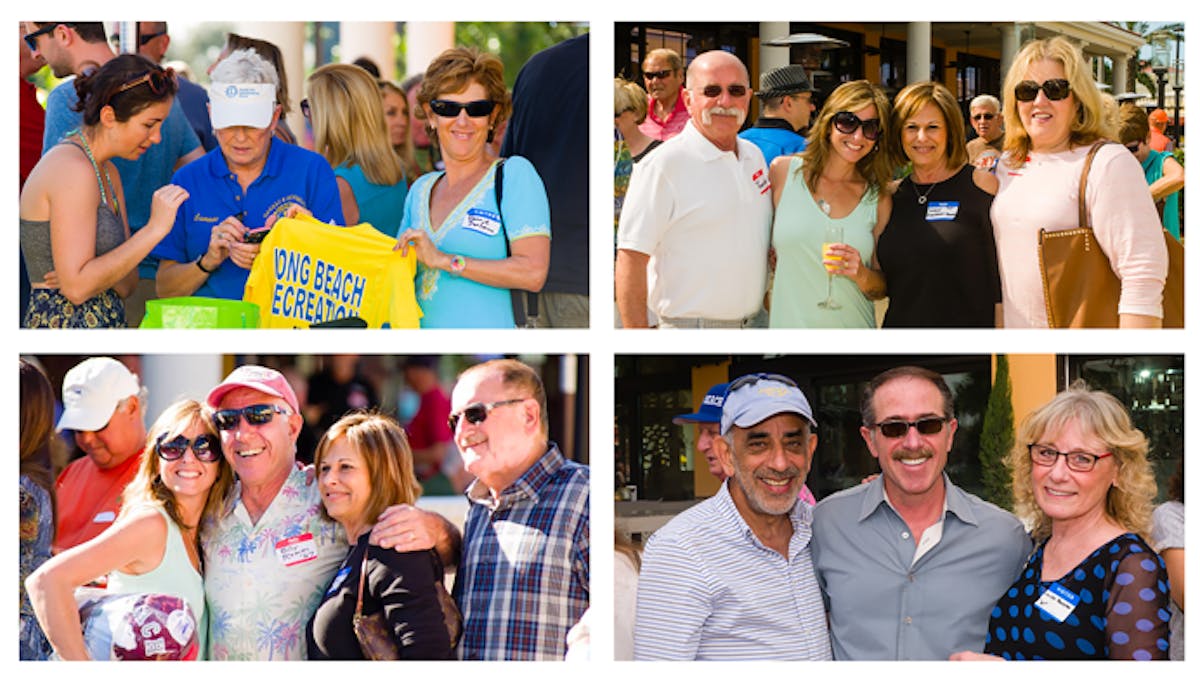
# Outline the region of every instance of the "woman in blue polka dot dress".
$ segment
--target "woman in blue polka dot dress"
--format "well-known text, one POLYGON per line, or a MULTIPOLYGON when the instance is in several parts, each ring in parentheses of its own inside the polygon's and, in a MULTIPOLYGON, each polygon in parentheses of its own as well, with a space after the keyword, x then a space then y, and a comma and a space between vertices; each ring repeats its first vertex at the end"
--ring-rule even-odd
POLYGON ((1147 542, 1156 486, 1147 457, 1148 444, 1142 432, 1134 427, 1125 408, 1110 394, 1089 390, 1079 382, 1025 418, 1018 435, 1018 446, 1010 457, 1017 514, 1030 522, 1037 546, 1015 584, 1000 598, 991 615, 983 656, 968 651, 952 655, 954 661, 995 656, 1010 660, 1061 659, 1105 659, 1148 660, 1168 658, 1170 588, 1164 563, 1147 542))

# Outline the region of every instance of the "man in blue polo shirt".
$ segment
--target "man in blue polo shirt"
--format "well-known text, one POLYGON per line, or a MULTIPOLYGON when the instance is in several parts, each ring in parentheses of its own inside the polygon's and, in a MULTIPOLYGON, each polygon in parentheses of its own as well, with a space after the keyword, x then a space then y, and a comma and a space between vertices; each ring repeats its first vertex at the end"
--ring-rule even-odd
POLYGON ((214 68, 209 95, 211 122, 220 146, 176 172, 172 182, 186 188, 190 196, 179 209, 173 229, 151 253, 161 260, 156 278, 159 297, 199 296, 240 300, 264 230, 270 228, 277 219, 303 209, 322 222, 344 224, 342 209, 334 173, 323 157, 272 137, 281 112, 274 99, 279 78, 273 66, 253 50, 236 50, 214 68))
POLYGON ((801 132, 809 127, 810 117, 815 108, 812 100, 813 88, 802 66, 793 64, 768 71, 761 76, 758 95, 762 104, 762 113, 754 127, 740 133, 739 137, 752 142, 759 147, 768 166, 776 157, 802 152, 806 147, 806 141, 801 132))

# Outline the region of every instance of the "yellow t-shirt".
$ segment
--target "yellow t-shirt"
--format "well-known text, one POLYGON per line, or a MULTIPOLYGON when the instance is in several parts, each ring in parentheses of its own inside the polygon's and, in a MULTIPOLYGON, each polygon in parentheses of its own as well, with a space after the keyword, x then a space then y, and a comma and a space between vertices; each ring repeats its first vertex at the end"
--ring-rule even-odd
POLYGON ((316 323, 355 317, 364 319, 369 327, 417 328, 422 313, 416 302, 414 287, 416 260, 413 249, 405 256, 393 249, 397 241, 365 223, 349 227, 325 224, 310 217, 278 219, 262 245, 245 286, 244 300, 259 305, 262 328, 306 328, 316 323))

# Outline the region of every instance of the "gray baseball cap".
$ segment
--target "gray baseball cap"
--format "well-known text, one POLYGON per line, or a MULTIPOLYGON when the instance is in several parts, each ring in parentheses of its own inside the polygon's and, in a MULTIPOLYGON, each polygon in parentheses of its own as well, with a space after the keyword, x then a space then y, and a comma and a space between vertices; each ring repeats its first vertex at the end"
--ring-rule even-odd
POLYGON ((726 435, 733 426, 746 428, 782 413, 795 413, 804 418, 813 428, 817 426, 809 402, 795 382, 784 375, 760 373, 743 376, 730 383, 723 406, 721 422, 721 433, 726 435))

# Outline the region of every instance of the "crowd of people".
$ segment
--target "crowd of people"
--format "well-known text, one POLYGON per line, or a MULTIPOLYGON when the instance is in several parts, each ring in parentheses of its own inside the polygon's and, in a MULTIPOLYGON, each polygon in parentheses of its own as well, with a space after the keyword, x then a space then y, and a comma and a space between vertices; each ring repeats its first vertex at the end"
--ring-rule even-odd
POLYGON ((109 594, 166 594, 185 600, 197 624, 201 658, 215 660, 378 659, 359 633, 358 616, 379 620, 379 636, 394 659, 549 660, 565 658, 570 630, 578 626, 589 605, 589 467, 567 459, 548 437, 546 391, 535 369, 515 360, 490 360, 460 373, 443 419, 472 482, 464 491, 470 506, 462 529, 418 504, 423 491, 414 441, 395 419, 375 409, 337 413, 315 447, 315 464, 303 467, 298 447, 306 407, 284 373, 259 365, 238 366, 202 400, 182 399, 163 410, 148 430, 144 422, 147 392, 136 375, 113 357, 87 358, 66 374, 60 397, 37 365, 21 359, 21 659, 92 659, 75 598, 74 589, 98 580, 109 594), (70 431, 84 454, 55 478, 50 453, 56 431, 70 431), (449 569, 455 569, 452 589, 444 584, 449 569))
POLYGON ((444 327, 587 326, 586 227, 586 116, 566 125, 538 102, 551 89, 586 106, 586 79, 557 79, 558 72, 587 70, 587 34, 544 50, 524 65, 510 94, 500 58, 476 48, 452 47, 433 59, 419 76, 398 87, 357 64, 326 64, 310 73, 300 108, 312 130, 312 150, 303 148, 285 119, 294 106, 280 49, 268 41, 230 33, 204 88, 158 65, 166 50, 164 22, 140 22, 140 53, 115 55, 102 22, 22 22, 22 78, 48 63, 56 77, 74 76, 49 92, 45 112, 22 110, 22 181, 20 217, 23 278, 22 326, 32 328, 106 328, 142 325, 148 300, 195 297, 254 303, 264 326, 299 327, 353 323, 375 326, 444 327), (42 138, 40 157, 25 151, 42 138))
POLYGON ((1062 36, 1027 42, 1011 62, 999 97, 981 94, 969 104, 972 140, 955 94, 933 81, 911 83, 892 98, 868 80, 841 82, 813 112, 814 87, 800 64, 762 73, 759 93, 752 92, 747 67, 733 54, 716 50, 697 54, 688 65, 670 48, 651 50, 641 66, 646 89, 619 78, 615 80, 616 198, 615 300, 621 327, 700 328, 1046 327, 1100 324, 1048 313, 1048 308, 1079 306, 1074 296, 1111 315, 1111 327, 1162 327, 1170 240, 1180 238, 1178 194, 1185 180, 1181 164, 1154 147, 1154 129, 1143 110, 1100 93, 1080 49, 1062 36), (1095 282, 1055 279, 1058 255, 1043 257, 1042 235, 1087 228, 1118 282, 1111 293, 1095 282), (762 115, 752 127, 745 127, 751 96, 759 96, 762 115))
POLYGON ((749 374, 710 389, 699 412, 678 418, 697 423, 697 450, 705 441, 723 481, 716 494, 678 514, 651 535, 641 551, 618 533, 614 574, 618 592, 614 635, 618 660, 1043 660, 1062 659, 1183 660, 1182 464, 1177 470, 1166 502, 1154 508, 1157 491, 1146 437, 1134 426, 1127 409, 1111 395, 1076 382, 1024 417, 1005 463, 1010 472, 1015 514, 956 487, 946 468, 957 428, 952 391, 940 374, 921 367, 901 365, 871 378, 862 396, 860 435, 881 471, 859 484, 810 503, 804 486, 818 443, 814 410, 794 379, 780 374, 749 374), (716 417, 717 436, 700 428, 716 417))

